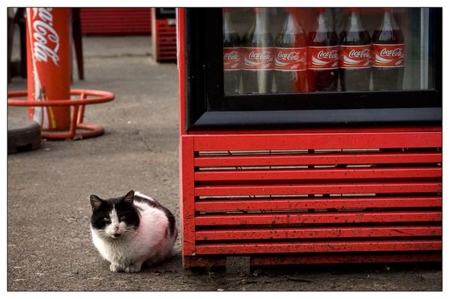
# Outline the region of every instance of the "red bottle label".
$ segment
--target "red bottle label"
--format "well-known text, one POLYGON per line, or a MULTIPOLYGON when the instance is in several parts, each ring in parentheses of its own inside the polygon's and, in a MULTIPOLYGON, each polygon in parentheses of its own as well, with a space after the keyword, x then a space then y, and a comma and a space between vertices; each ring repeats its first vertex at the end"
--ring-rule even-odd
POLYGON ((240 70, 241 66, 241 62, 240 58, 241 54, 241 48, 237 47, 226 47, 228 48, 223 48, 223 55, 224 71, 233 71, 240 70))
POLYGON ((324 46, 309 46, 308 49, 308 69, 316 69, 320 70, 333 69, 337 69, 339 66, 339 46, 332 46, 328 47, 324 46))
POLYGON ((307 66, 307 47, 300 47, 298 48, 275 48, 275 64, 274 68, 278 71, 302 71, 306 70, 307 66))
POLYGON ((263 69, 265 70, 269 70, 273 69, 273 47, 265 47, 260 48, 256 47, 246 47, 242 49, 242 53, 244 58, 243 67, 244 70, 259 70, 263 69))
POLYGON ((404 44, 373 44, 372 47, 373 55, 373 59, 372 63, 374 67, 403 67, 404 63, 404 44))
POLYGON ((340 52, 340 68, 347 69, 354 69, 367 68, 371 66, 372 60, 372 50, 371 45, 341 45, 339 50, 340 52))

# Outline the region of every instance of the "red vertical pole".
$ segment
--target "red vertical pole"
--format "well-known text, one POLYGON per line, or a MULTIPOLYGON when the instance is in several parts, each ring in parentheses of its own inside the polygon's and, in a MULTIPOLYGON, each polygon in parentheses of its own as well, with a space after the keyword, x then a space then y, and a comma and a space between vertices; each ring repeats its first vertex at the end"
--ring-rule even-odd
MULTIPOLYGON (((46 101, 70 99, 70 8, 26 8, 27 22, 27 29, 28 101, 46 101)), ((59 131, 68 130, 70 126, 70 106, 64 106, 56 107, 49 106, 45 107, 33 107, 29 109, 29 118, 34 120, 41 124, 42 130, 50 130, 59 131)))

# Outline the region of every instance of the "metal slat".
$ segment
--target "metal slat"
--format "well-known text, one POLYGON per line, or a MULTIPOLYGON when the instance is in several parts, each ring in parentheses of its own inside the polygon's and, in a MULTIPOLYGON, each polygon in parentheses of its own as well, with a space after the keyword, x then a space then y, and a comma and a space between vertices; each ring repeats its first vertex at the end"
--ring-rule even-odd
POLYGON ((262 228, 258 229, 242 229, 238 228, 226 229, 202 230, 196 232, 196 240, 209 242, 231 240, 266 240, 289 239, 297 239, 326 238, 374 238, 387 237, 391 238, 406 237, 418 237, 431 236, 435 237, 442 236, 442 227, 437 225, 433 226, 414 226, 409 226, 368 227, 337 227, 315 228, 310 227, 306 228, 286 228, 266 229, 262 228))
POLYGON ((339 210, 350 209, 385 208, 399 208, 442 207, 442 198, 437 196, 433 197, 412 197, 361 197, 345 198, 325 197, 312 199, 308 198, 284 199, 280 198, 240 199, 208 199, 195 202, 195 210, 200 212, 227 211, 254 211, 261 210, 266 211, 295 210, 320 209, 335 209, 339 210))
POLYGON ((246 254, 250 253, 255 254, 286 253, 316 253, 320 252, 324 253, 329 252, 361 252, 384 251, 425 251, 442 250, 442 241, 438 240, 406 240, 384 241, 374 240, 372 241, 356 241, 322 242, 284 242, 280 243, 276 242, 257 243, 233 244, 228 243, 214 244, 205 244, 196 246, 196 254, 246 254))
POLYGON ((435 222, 442 221, 442 213, 438 211, 410 211, 380 212, 330 212, 326 213, 322 212, 308 213, 261 213, 257 214, 253 213, 231 214, 211 215, 199 215, 195 217, 195 226, 234 226, 239 225, 243 226, 248 225, 283 225, 288 224, 292 225, 301 224, 321 224, 376 223, 387 223, 394 222, 398 223, 407 222, 435 222))
POLYGON ((373 132, 347 132, 325 133, 309 133, 285 134, 281 135, 275 134, 247 134, 231 135, 227 134, 201 135, 195 136, 194 143, 194 151, 228 151, 271 150, 330 149, 340 149, 344 147, 348 149, 377 148, 435 148, 442 147, 442 132, 434 132, 373 132))
POLYGON ((294 155, 290 154, 278 155, 263 155, 253 154, 255 155, 228 156, 196 157, 194 163, 195 167, 222 167, 257 166, 291 166, 310 165, 359 164, 384 164, 393 163, 397 164, 412 163, 442 163, 442 153, 367 153, 361 152, 356 153, 321 154, 317 153, 313 154, 300 154, 294 155))
POLYGON ((222 182, 263 181, 294 180, 340 180, 342 181, 352 179, 383 179, 400 178, 404 179, 411 178, 439 178, 442 174, 442 169, 437 167, 436 168, 426 167, 405 167, 403 168, 359 168, 337 169, 307 169, 285 170, 270 169, 264 170, 231 170, 201 171, 195 173, 195 181, 200 182, 218 181, 222 182))
MULTIPOLYGON (((312 254, 308 253, 291 255, 278 253, 274 255, 251 255, 250 263, 252 266, 271 265, 300 265, 323 264, 363 263, 398 263, 421 262, 438 262, 442 261, 442 253, 438 251, 428 252, 420 252, 409 251, 400 253, 394 252, 372 252, 360 253, 356 252, 346 253, 324 253, 312 254)), ((226 266, 226 260, 224 256, 216 255, 217 256, 207 255, 196 255, 192 256, 185 256, 184 260, 186 267, 199 267, 222 266, 226 266)))
POLYGON ((431 193, 442 192, 442 182, 426 182, 404 183, 388 183, 384 182, 372 183, 361 183, 307 184, 285 184, 273 185, 275 184, 241 186, 237 185, 217 186, 212 185, 195 187, 194 191, 196 196, 238 196, 242 195, 246 196, 253 195, 294 195, 317 194, 356 194, 379 193, 431 193))

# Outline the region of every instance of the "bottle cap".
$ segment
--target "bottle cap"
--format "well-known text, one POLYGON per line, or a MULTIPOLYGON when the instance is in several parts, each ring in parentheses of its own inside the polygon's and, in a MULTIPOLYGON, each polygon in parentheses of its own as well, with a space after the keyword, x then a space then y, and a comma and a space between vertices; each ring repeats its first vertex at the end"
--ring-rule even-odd
POLYGON ((320 12, 325 12, 325 8, 323 7, 317 7, 316 10, 317 12, 322 13, 320 12))
POLYGON ((291 13, 296 13, 298 10, 298 8, 294 7, 287 7, 286 10, 286 12, 291 13))
POLYGON ((254 11, 255 9, 255 13, 261 13, 263 10, 263 8, 259 8, 261 7, 257 8, 255 6, 254 11))
POLYGON ((355 7, 350 7, 347 9, 351 12, 356 12, 360 10, 359 8, 355 7))
POLYGON ((231 8, 227 7, 224 7, 223 10, 223 12, 230 12, 231 8))
POLYGON ((391 7, 386 7, 381 9, 383 10, 381 11, 391 11, 394 9, 391 7))

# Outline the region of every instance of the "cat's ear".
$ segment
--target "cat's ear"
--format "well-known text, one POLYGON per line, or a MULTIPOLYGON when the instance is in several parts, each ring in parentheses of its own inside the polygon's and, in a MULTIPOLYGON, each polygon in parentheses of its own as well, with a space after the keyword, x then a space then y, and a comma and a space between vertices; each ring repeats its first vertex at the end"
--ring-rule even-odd
POLYGON ((95 195, 91 195, 90 197, 90 201, 91 205, 93 211, 95 211, 102 205, 103 201, 103 200, 99 198, 99 197, 95 195))
POLYGON ((129 205, 133 205, 134 199, 134 190, 129 191, 125 196, 124 199, 125 203, 127 203, 129 205))

